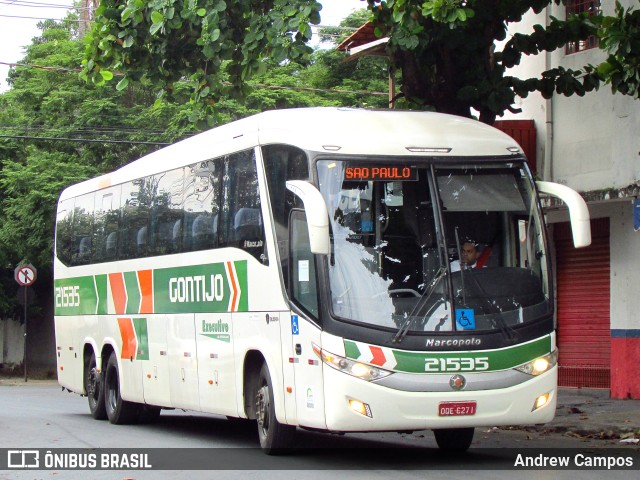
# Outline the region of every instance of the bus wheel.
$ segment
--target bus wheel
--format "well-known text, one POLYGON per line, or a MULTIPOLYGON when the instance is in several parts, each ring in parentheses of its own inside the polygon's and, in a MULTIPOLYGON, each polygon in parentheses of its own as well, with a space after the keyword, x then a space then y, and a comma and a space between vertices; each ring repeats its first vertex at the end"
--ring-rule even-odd
POLYGON ((105 373, 104 387, 106 412, 109 420, 112 424, 124 424, 133 423, 138 417, 140 410, 140 405, 135 403, 126 401, 121 398, 119 386, 119 375, 116 354, 112 353, 108 361, 105 373))
POLYGON ((262 367, 258 379, 256 401, 256 415, 260 444, 264 452, 270 455, 280 453, 277 451, 289 447, 292 443, 296 428, 292 426, 282 424, 277 421, 275 413, 275 409, 273 401, 273 390, 268 368, 265 362, 262 367))
POLYGON ((438 447, 443 450, 452 451, 463 452, 469 449, 473 439, 475 428, 456 428, 454 429, 437 429, 433 430, 438 447))
POLYGON ((90 359, 85 371, 84 378, 84 388, 87 395, 91 415, 94 419, 103 420, 107 418, 107 415, 105 405, 105 398, 103 390, 103 379, 102 374, 98 371, 97 366, 95 353, 92 352, 90 359))

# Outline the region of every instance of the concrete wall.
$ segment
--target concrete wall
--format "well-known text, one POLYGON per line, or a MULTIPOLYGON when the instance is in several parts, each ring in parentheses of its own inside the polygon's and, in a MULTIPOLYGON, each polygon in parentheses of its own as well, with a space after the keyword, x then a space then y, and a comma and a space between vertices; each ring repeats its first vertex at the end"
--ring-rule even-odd
POLYGON ((16 367, 22 364, 24 351, 24 324, 21 324, 19 320, 15 319, 2 319, 0 322, 0 346, 2 349, 2 363, 5 368, 9 368, 16 367))
MULTIPOLYGON (((599 91, 587 93, 584 97, 555 95, 550 101, 545 101, 539 93, 530 94, 526 99, 519 99, 517 106, 523 110, 520 114, 506 113, 503 119, 535 119, 538 136, 538 173, 541 178, 566 184, 579 191, 588 191, 621 188, 640 182, 640 134, 640 102, 631 97, 612 93, 609 86, 603 84, 599 91)), ((522 63, 508 72, 520 78, 539 77, 540 72, 557 66, 577 70, 588 64, 596 65, 606 58, 606 54, 598 48, 567 55, 563 48, 550 53, 523 57, 522 63)), ((520 22, 510 26, 510 32, 531 33, 535 24, 545 25, 548 16, 544 12, 537 15, 529 14, 520 22)), ((565 18, 565 7, 554 5, 549 10, 550 15, 561 19, 565 18)), ((605 14, 614 14, 614 2, 602 2, 605 14)), ((624 6, 640 7, 636 0, 621 0, 624 6)))

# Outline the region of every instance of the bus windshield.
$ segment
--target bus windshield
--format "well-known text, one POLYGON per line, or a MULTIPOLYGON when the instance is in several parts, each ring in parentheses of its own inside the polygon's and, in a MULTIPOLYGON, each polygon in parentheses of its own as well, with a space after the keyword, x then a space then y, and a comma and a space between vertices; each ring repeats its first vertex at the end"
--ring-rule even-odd
POLYGON ((395 329, 401 334, 416 332, 503 330, 536 320, 551 313, 549 296, 548 269, 541 219, 532 182, 528 173, 521 163, 482 163, 451 166, 390 162, 384 163, 360 161, 321 160, 317 162, 319 186, 328 206, 332 232, 332 254, 328 266, 332 313, 337 319, 395 329))

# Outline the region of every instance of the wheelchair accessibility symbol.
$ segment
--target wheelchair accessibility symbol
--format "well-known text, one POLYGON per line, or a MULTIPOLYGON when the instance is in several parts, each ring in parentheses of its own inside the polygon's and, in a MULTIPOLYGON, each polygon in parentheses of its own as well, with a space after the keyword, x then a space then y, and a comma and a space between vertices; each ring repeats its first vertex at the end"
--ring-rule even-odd
POLYGON ((299 335, 299 317, 296 315, 292 315, 291 318, 291 322, 292 334, 295 335, 299 335))
POLYGON ((456 326, 458 330, 475 330, 476 328, 474 310, 472 309, 456 309, 456 326))

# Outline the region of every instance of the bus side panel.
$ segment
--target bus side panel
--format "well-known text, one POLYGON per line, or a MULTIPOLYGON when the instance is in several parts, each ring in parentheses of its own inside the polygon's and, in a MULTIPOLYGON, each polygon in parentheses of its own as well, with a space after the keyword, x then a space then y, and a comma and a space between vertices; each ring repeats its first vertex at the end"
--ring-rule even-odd
POLYGON ((325 399, 323 381, 322 362, 313 350, 313 344, 321 347, 321 330, 316 326, 303 317, 293 314, 289 319, 291 326, 291 342, 294 352, 300 352, 294 354, 295 387, 294 391, 296 400, 298 424, 309 427, 323 429, 327 428, 325 416, 325 399))
POLYGON ((301 361, 300 357, 295 353, 295 348, 294 344, 297 340, 297 333, 299 330, 297 323, 293 323, 291 311, 273 313, 279 316, 283 362, 282 366, 283 378, 283 382, 285 389, 284 405, 286 417, 286 423, 292 425, 298 425, 297 411, 295 391, 295 372, 294 368, 295 362, 301 361))
MULTIPOLYGON (((56 356, 58 381, 60 385, 76 393, 83 393, 83 377, 82 358, 77 358, 77 345, 75 337, 80 320, 76 317, 70 316, 55 316, 55 322, 56 356)), ((82 350, 80 350, 80 357, 82 354, 82 350)))
POLYGON ((200 406, 202 411, 231 416, 238 417, 238 407, 236 401, 236 388, 235 364, 233 352, 233 344, 234 336, 230 313, 215 313, 211 314, 195 314, 195 328, 197 339, 200 406))
POLYGON ((194 314, 177 314, 168 316, 168 347, 170 382, 170 395, 172 407, 196 410, 200 410, 198 378, 197 348, 196 344, 194 318, 194 314))
MULTIPOLYGON (((87 315, 84 319, 84 324, 87 331, 97 335, 102 340, 99 345, 111 345, 116 355, 118 363, 120 387, 120 394, 123 400, 141 403, 144 399, 142 380, 142 364, 139 358, 141 346, 137 342, 134 318, 130 316, 91 316, 87 315)), ((104 366, 108 361, 108 357, 101 359, 104 366)))
POLYGON ((171 407, 170 392, 169 363, 168 353, 167 332, 168 319, 166 315, 155 315, 149 318, 148 329, 148 361, 143 362, 144 399, 147 404, 159 406, 171 407))
MULTIPOLYGON (((276 416, 279 422, 286 423, 285 404, 286 387, 283 382, 283 361, 289 359, 283 359, 282 355, 279 317, 273 312, 261 311, 263 312, 240 312, 232 314, 234 340, 233 345, 236 370, 236 385, 243 385, 244 375, 245 375, 244 366, 245 359, 250 351, 259 352, 266 362, 269 370, 273 391, 276 416)), ((237 410, 244 416, 244 392, 242 388, 237 388, 237 410)))

